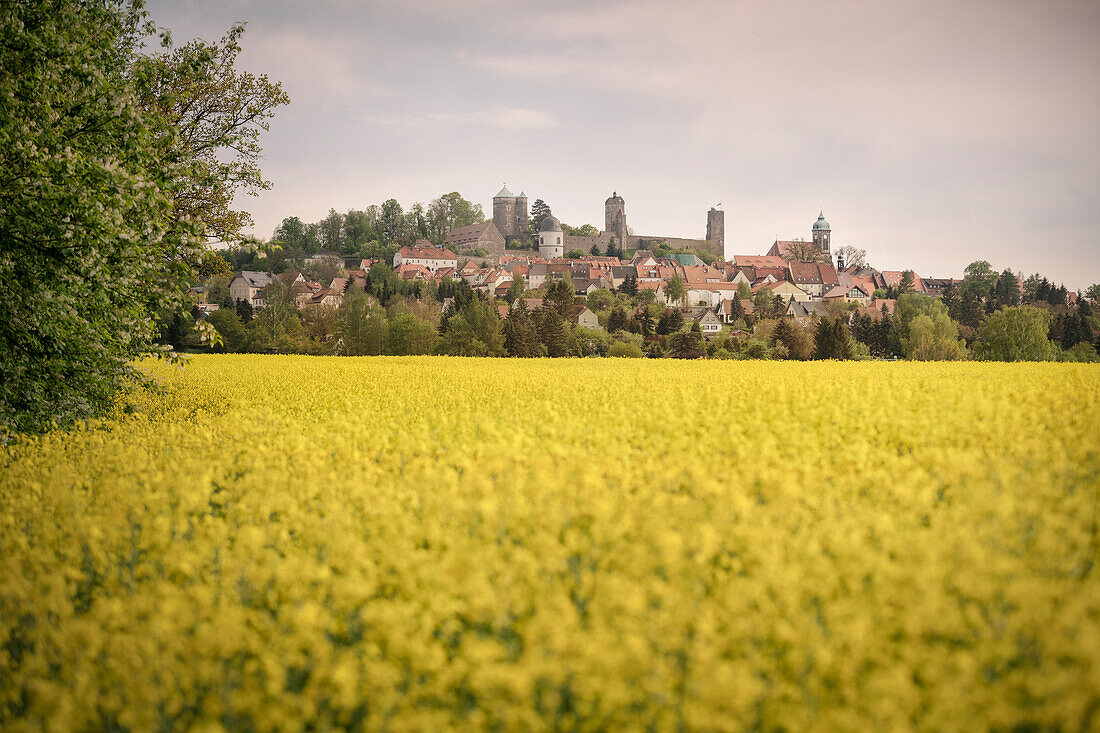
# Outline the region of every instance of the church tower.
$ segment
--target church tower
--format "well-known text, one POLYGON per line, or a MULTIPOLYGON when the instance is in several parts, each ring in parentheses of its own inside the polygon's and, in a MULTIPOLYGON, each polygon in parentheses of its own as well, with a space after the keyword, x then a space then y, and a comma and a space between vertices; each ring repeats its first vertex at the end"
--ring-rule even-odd
POLYGON ((830 239, 831 231, 830 225, 825 219, 821 211, 817 220, 813 225, 812 230, 813 242, 823 254, 831 259, 830 239))
POLYGON ((617 192, 613 192, 613 195, 605 201, 605 232, 616 238, 620 247, 624 246, 627 229, 625 215, 625 202, 623 198, 618 196, 617 192))

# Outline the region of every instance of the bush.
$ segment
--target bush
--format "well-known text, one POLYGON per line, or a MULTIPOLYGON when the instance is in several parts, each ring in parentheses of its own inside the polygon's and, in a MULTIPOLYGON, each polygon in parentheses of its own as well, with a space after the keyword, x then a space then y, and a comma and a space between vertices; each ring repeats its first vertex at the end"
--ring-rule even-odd
POLYGON ((635 343, 617 342, 611 345, 608 351, 608 357, 631 358, 643 358, 644 354, 640 346, 635 343))

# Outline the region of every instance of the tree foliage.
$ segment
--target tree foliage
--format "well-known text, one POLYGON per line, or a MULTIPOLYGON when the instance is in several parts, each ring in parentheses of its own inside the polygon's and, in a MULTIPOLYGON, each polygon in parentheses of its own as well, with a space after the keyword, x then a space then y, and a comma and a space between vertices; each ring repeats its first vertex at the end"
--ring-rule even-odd
POLYGON ((1009 307, 990 315, 981 327, 978 341, 975 345, 975 357, 982 360, 999 361, 1044 361, 1053 359, 1056 354, 1056 347, 1047 337, 1053 319, 1049 312, 1036 307, 1024 305, 1009 307))
POLYGON ((0 3, 0 212, 0 375, 0 429, 35 431, 99 414, 111 406, 120 390, 142 379, 131 363, 143 355, 156 352, 154 312, 177 312, 183 305, 192 263, 202 260, 200 229, 193 217, 180 217, 180 207, 194 191, 194 156, 181 148, 182 135, 155 110, 142 110, 140 101, 152 97, 156 81, 139 72, 137 38, 154 30, 141 9, 108 0, 0 3))
POLYGON ((260 134, 268 129, 276 108, 290 102, 280 84, 263 75, 254 75, 235 67, 245 25, 236 23, 217 44, 197 39, 174 49, 166 35, 164 52, 136 58, 128 73, 138 82, 136 100, 143 109, 154 113, 170 127, 175 151, 187 166, 186 184, 174 195, 175 219, 199 223, 205 237, 231 241, 238 239, 243 228, 253 223, 249 213, 231 209, 237 192, 255 195, 272 185, 262 178, 258 162, 261 151, 260 134))

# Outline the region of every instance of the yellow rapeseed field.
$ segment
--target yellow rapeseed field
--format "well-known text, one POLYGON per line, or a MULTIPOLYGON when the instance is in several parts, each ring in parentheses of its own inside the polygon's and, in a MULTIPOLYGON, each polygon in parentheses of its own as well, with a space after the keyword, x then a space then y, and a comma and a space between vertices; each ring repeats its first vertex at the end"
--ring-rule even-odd
POLYGON ((1069 364, 810 363, 279 357, 196 356, 185 369, 150 363, 168 388, 108 422, 17 442, 0 452, 0 729, 6 730, 509 730, 1007 731, 1100 729, 1100 367, 1069 364))

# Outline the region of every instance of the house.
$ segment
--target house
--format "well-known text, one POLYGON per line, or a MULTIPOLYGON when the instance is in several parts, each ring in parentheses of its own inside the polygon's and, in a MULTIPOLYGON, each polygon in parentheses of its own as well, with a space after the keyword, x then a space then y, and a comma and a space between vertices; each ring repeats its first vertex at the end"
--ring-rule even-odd
POLYGON ((830 264, 819 262, 792 260, 788 262, 788 279, 810 295, 812 299, 819 299, 823 297, 824 293, 836 286, 839 282, 835 268, 830 264))
POLYGON ((800 255, 805 256, 805 252, 811 247, 815 247, 814 242, 800 239, 794 240, 776 240, 766 254, 766 256, 775 257, 780 257, 784 259, 796 259, 800 255))
POLYGON ((395 272, 401 279, 408 280, 425 280, 433 278, 430 270, 422 264, 402 263, 395 268, 395 272))
POLYGON ((826 314, 825 307, 823 303, 819 301, 800 301, 792 300, 788 305, 786 315, 793 319, 801 325, 805 325, 815 317, 820 317, 826 314))
POLYGON ((394 269, 404 264, 420 265, 433 275, 437 270, 448 267, 453 268, 458 268, 458 258, 453 252, 445 248, 437 248, 426 240, 420 240, 414 245, 401 248, 394 256, 394 269))
POLYGON ((646 281, 638 283, 638 291, 653 290, 655 295, 654 302, 662 304, 667 304, 664 282, 659 281, 646 281))
POLYGON ((865 307, 860 307, 853 313, 853 317, 868 315, 877 321, 882 319, 884 307, 888 315, 893 316, 896 305, 896 299, 874 299, 865 307))
POLYGON ((349 280, 347 277, 337 277, 332 280, 328 288, 341 295, 346 290, 349 280))
POLYGON ((746 271, 746 277, 751 281, 771 274, 776 280, 787 279, 788 263, 780 256, 734 255, 734 264, 739 271, 746 271))
MULTIPOLYGON (((734 322, 737 318, 734 313, 733 306, 733 299, 722 301, 716 308, 716 314, 723 323, 730 324, 734 322)), ((747 317, 752 315, 754 310, 754 306, 751 299, 742 298, 740 301, 742 309, 747 317)))
POLYGON ((574 307, 573 322, 585 328, 602 329, 599 323, 598 318, 594 312, 584 305, 578 305, 574 307))
POLYGON ((267 273, 256 271, 243 271, 231 281, 229 288, 231 298, 235 301, 241 300, 249 303, 254 307, 263 307, 256 304, 257 296, 263 288, 272 282, 272 277, 267 273))
POLYGON ((342 304, 343 300, 343 296, 328 288, 323 288, 312 295, 308 304, 315 306, 322 306, 336 308, 342 304))
POLYGON ((950 278, 921 278, 924 293, 933 297, 942 297, 944 291, 955 281, 950 278))
POLYGON ((898 287, 903 279, 906 272, 909 272, 912 278, 912 292, 924 293, 924 287, 921 278, 913 271, 884 271, 881 273, 886 283, 887 287, 898 287))
POLYGON ((611 272, 613 287, 618 288, 630 277, 637 278, 637 268, 631 265, 613 266, 611 272))
POLYGON ((657 265, 657 261, 652 252, 653 251, 641 249, 643 250, 637 250, 629 262, 630 265, 636 267, 653 267, 657 265))
POLYGON ((444 248, 461 253, 482 249, 495 259, 504 253, 505 245, 505 239, 496 226, 492 221, 453 228, 445 238, 443 244, 444 248))
POLYGON ((511 304, 513 309, 517 307, 522 302, 526 309, 530 311, 535 311, 542 307, 543 303, 543 298, 518 298, 511 304))
POLYGON ((752 287, 752 292, 754 295, 762 291, 770 292, 773 296, 777 295, 787 302, 796 301, 805 302, 811 300, 810 294, 795 284, 786 280, 772 281, 765 280, 752 287))
POLYGON ((862 306, 868 305, 872 297, 859 286, 853 284, 849 286, 841 285, 835 286, 823 296, 823 300, 839 300, 843 302, 855 302, 862 306))
POLYGON ((712 337, 721 332, 723 326, 722 322, 713 310, 709 308, 701 308, 696 311, 693 316, 694 321, 699 324, 701 331, 705 337, 712 337))

